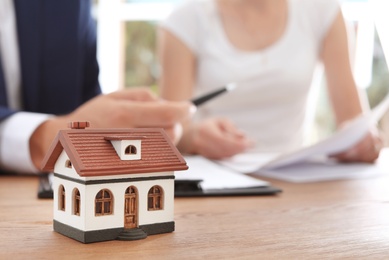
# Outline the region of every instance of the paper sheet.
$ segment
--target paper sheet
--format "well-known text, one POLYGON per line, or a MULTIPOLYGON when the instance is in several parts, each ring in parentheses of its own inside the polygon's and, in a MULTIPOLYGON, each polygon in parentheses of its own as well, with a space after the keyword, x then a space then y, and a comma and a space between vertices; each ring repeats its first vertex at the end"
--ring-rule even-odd
POLYGON ((256 187, 269 186, 268 182, 264 181, 241 174, 227 168, 221 166, 203 157, 199 156, 184 156, 189 168, 186 172, 177 172, 174 177, 178 180, 203 180, 200 184, 203 190, 226 189, 243 188, 256 187))
POLYGON ((275 169, 299 163, 313 159, 321 159, 326 158, 330 155, 344 151, 350 148, 363 138, 368 132, 370 127, 378 121, 389 108, 389 95, 384 98, 384 100, 369 113, 358 117, 353 120, 347 125, 330 137, 313 145, 290 153, 278 155, 276 154, 252 153, 245 153, 234 156, 230 159, 217 161, 222 165, 241 173, 251 173, 261 171, 265 171, 270 172, 275 169))
POLYGON ((369 178, 387 173, 387 168, 383 167, 379 164, 354 163, 346 164, 337 163, 330 160, 324 161, 307 161, 272 170, 260 170, 256 173, 260 176, 266 176, 275 179, 291 182, 298 183, 317 182, 322 181, 337 180, 350 179, 369 178))

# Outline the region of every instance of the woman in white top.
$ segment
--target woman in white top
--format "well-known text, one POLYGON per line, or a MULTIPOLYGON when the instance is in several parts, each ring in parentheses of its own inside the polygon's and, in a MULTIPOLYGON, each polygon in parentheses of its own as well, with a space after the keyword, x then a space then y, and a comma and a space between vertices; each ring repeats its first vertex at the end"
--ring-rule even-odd
MULTIPOLYGON (((283 152, 301 147, 304 135, 304 124, 306 117, 307 100, 315 67, 319 61, 323 62, 326 73, 328 89, 338 126, 362 113, 362 107, 350 67, 348 47, 345 25, 337 0, 190 0, 181 5, 162 23, 159 40, 159 50, 162 72, 160 80, 160 92, 162 97, 169 100, 185 100, 235 81, 238 86, 233 92, 223 95, 199 108, 196 122, 186 122, 183 137, 179 145, 181 152, 201 154, 207 157, 217 159, 228 157, 246 150, 254 145, 256 150, 271 152, 283 152)), ((382 142, 372 130, 361 143, 344 153, 335 156, 342 161, 361 161, 372 162, 377 158, 382 142)))

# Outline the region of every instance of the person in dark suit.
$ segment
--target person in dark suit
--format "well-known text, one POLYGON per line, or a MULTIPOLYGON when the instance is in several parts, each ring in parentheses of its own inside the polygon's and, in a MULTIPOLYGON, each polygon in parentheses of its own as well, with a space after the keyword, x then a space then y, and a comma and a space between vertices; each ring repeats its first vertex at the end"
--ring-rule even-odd
POLYGON ((0 168, 20 172, 37 172, 41 162, 52 140, 59 129, 65 128, 69 121, 89 121, 92 127, 163 127, 174 140, 178 138, 176 129, 179 121, 190 115, 194 107, 188 102, 162 102, 147 89, 143 88, 124 90, 105 95, 101 94, 98 78, 99 69, 96 57, 96 38, 95 23, 90 14, 90 0, 1 0, 0 7, 0 168))

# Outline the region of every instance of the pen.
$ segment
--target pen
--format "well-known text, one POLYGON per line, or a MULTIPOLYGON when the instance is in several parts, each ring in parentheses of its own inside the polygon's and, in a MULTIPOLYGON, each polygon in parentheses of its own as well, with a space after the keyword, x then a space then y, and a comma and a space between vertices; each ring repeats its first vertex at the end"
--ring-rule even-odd
POLYGON ((198 106, 218 96, 223 93, 228 92, 236 88, 236 84, 234 83, 230 83, 221 88, 199 97, 192 100, 191 102, 196 106, 198 106))

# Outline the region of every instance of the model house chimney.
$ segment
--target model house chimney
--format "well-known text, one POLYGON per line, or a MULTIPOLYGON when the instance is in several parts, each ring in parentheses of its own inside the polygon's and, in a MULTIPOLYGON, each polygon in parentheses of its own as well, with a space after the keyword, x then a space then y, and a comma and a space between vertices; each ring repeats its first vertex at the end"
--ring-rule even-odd
POLYGON ((72 129, 84 129, 90 126, 90 122, 86 121, 80 122, 81 121, 76 121, 74 122, 70 122, 68 123, 68 127, 72 129))

